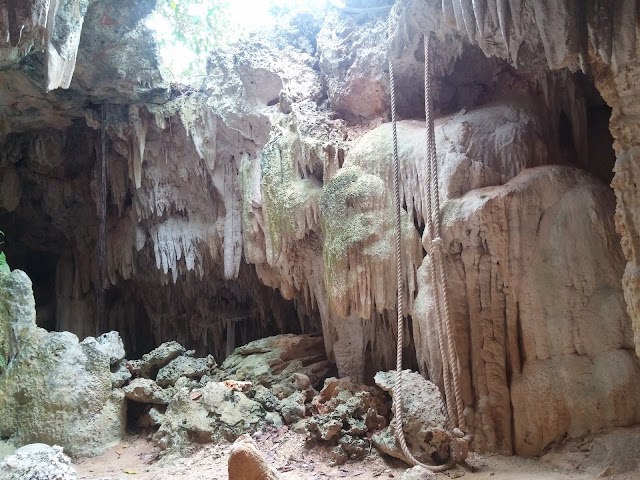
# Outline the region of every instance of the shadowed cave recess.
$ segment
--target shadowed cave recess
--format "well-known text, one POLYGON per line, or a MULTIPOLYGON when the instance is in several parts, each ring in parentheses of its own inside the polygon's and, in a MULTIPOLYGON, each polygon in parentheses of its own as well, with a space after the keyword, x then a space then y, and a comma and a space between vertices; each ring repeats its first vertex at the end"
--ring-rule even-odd
MULTIPOLYGON (((329 2, 318 10, 286 9, 259 30, 208 52, 205 75, 189 86, 163 75, 157 46, 146 19, 157 6, 152 0, 61 1, 54 13, 43 0, 1 6, 0 83, 0 224, 8 266, 26 272, 32 283, 37 325, 50 332, 71 332, 81 339, 118 331, 128 359, 137 359, 168 341, 185 347, 169 359, 212 357, 241 380, 234 350, 255 340, 291 333, 312 343, 295 351, 318 391, 326 376, 347 377, 365 389, 381 383, 375 373, 395 368, 396 306, 389 60, 394 63, 402 208, 402 256, 406 319, 404 363, 444 391, 427 233, 423 34, 431 35, 433 96, 445 264, 467 427, 473 435, 472 451, 538 457, 566 440, 640 423, 640 291, 638 249, 638 109, 637 2, 519 0, 474 2, 421 0, 329 2)), ((131 400, 126 379, 130 430, 147 431, 160 421, 139 422, 170 401, 131 400)), ((135 377, 160 381, 162 364, 127 367, 135 377)))

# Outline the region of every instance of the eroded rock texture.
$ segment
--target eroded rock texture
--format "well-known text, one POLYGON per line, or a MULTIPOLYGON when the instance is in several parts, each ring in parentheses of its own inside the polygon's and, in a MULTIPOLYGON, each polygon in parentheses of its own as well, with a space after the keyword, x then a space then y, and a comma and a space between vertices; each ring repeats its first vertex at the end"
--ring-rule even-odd
MULTIPOLYGON (((638 369, 639 295, 636 166, 637 5, 632 1, 496 1, 404 0, 392 9, 370 9, 356 1, 321 18, 280 18, 280 35, 271 31, 210 55, 207 77, 199 91, 169 90, 159 75, 150 37, 141 22, 153 2, 62 2, 53 17, 43 2, 2 9, 9 40, 2 48, 2 96, 7 99, 1 130, 0 181, 0 228, 8 234, 8 260, 33 271, 39 325, 87 336, 109 328, 121 331, 128 351, 141 354, 170 339, 222 361, 238 345, 275 333, 323 333, 323 340, 313 337, 307 369, 328 367, 320 348, 343 376, 371 382, 376 371, 392 368, 395 355, 395 293, 390 127, 386 120, 390 94, 385 39, 388 10, 392 15, 391 58, 395 65, 401 170, 404 288, 411 331, 407 332, 405 356, 438 386, 442 383, 424 226, 428 215, 424 145, 423 33, 432 32, 437 143, 447 272, 466 411, 476 449, 535 455, 554 442, 600 428, 639 422, 638 369), (616 154, 614 197, 604 183, 610 180, 609 106, 616 154), (106 206, 106 257, 96 256, 101 208, 106 206), (106 316, 101 326, 96 294, 105 289, 106 316), (14 42, 15 18, 24 18, 24 35, 14 42), (69 91, 44 92, 61 85, 69 91)), ((300 417, 310 390, 302 388, 276 399, 257 388, 256 426, 277 408, 289 423, 300 417)), ((155 387, 139 381, 139 394, 181 411, 196 408, 188 392, 195 381, 166 371, 162 383, 179 391, 173 398, 154 398, 155 387)), ((209 383, 196 416, 219 415, 212 403, 221 396, 241 396, 223 385, 209 383)), ((159 441, 170 445, 173 435, 213 437, 194 420, 187 432, 167 427, 159 441)), ((255 360, 255 344, 228 362, 240 373, 255 360)), ((114 385, 129 381, 118 366, 110 380, 114 385)), ((289 366, 273 349, 261 359, 289 366)))
MULTIPOLYGON (((0 436, 10 438, 18 445, 38 442, 62 446, 69 454, 90 456, 99 454, 119 441, 123 436, 126 423, 126 408, 122 391, 112 388, 109 351, 114 351, 121 343, 117 334, 107 349, 105 340, 100 343, 90 336, 81 342, 70 332, 48 332, 35 326, 36 315, 30 281, 24 272, 15 269, 11 274, 0 274, 0 328, 4 341, 0 346, 0 355, 9 361, 7 367, 0 374, 0 436)), ((60 452, 53 452, 54 458, 60 452)))

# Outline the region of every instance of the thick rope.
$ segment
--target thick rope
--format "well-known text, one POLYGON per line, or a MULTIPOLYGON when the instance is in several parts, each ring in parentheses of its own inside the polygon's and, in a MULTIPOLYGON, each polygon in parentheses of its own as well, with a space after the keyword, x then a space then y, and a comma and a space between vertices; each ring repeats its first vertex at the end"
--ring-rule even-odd
MULTIPOLYGON (((459 382, 459 370, 451 323, 440 234, 440 213, 437 164, 433 117, 431 82, 430 45, 429 37, 425 34, 425 107, 427 130, 428 198, 427 228, 431 239, 430 250, 430 270, 432 283, 436 297, 436 309, 438 341, 442 357, 444 386, 448 417, 448 428, 450 436, 450 459, 446 464, 437 466, 422 463, 413 456, 408 447, 404 436, 402 402, 402 361, 404 326, 404 306, 401 243, 401 217, 400 180, 396 114, 395 81, 392 61, 389 56, 389 65, 391 100, 391 116, 393 143, 393 177, 395 204, 395 251, 398 307, 397 328, 396 376, 394 390, 395 435, 403 454, 410 464, 420 466, 432 472, 443 472, 466 458, 469 436, 464 435, 465 426, 464 409, 459 382), (444 306, 444 321, 440 306, 441 300, 444 306)), ((389 16, 389 38, 392 33, 393 14, 389 16)))

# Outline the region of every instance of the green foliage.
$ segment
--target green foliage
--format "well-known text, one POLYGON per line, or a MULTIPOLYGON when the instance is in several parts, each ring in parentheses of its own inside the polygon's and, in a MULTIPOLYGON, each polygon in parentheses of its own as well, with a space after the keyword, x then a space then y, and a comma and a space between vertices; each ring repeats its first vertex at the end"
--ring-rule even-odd
POLYGON ((228 0, 158 0, 156 12, 152 27, 156 32, 156 40, 160 49, 161 61, 169 72, 169 80, 193 83, 194 77, 204 76, 207 56, 216 47, 227 40, 231 33, 228 11, 228 0))
MULTIPOLYGON (((4 252, 0 251, 0 274, 6 273, 10 273, 10 269, 7 263, 6 258, 4 252)), ((0 234, 4 237, 4 233, 0 230, 0 234)), ((0 248, 1 250, 1 245, 5 242, 1 241, 0 242, 0 248)))

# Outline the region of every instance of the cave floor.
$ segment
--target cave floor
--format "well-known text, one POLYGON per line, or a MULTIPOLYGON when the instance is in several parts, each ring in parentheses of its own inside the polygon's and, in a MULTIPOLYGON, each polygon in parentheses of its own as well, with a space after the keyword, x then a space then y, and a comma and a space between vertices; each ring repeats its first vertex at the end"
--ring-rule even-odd
MULTIPOLYGON (((608 433, 587 441, 569 443, 540 459, 527 459, 470 453, 469 464, 475 469, 475 473, 459 467, 444 474, 438 474, 437 478, 465 478, 476 480, 522 480, 526 479, 565 480, 590 479, 602 477, 617 480, 640 479, 640 472, 636 467, 634 473, 615 474, 621 465, 599 455, 594 447, 597 442, 630 449, 623 456, 633 461, 637 458, 635 452, 640 436, 640 428, 615 429, 608 433)), ((109 480, 131 479, 160 480, 166 479, 227 480, 227 459, 231 444, 208 445, 198 448, 190 455, 158 458, 159 450, 145 437, 131 436, 99 457, 74 460, 80 479, 109 480)), ((329 466, 330 449, 319 446, 306 446, 303 435, 287 431, 260 434, 256 439, 258 446, 270 464, 277 469, 283 480, 316 480, 336 478, 351 479, 371 479, 400 478, 407 467, 395 459, 382 458, 374 448, 363 461, 350 461, 340 466, 329 466)))

